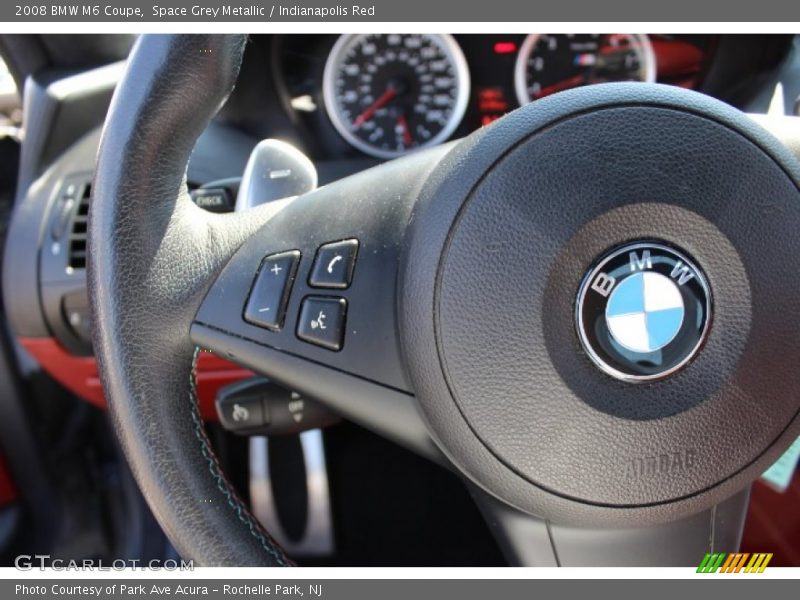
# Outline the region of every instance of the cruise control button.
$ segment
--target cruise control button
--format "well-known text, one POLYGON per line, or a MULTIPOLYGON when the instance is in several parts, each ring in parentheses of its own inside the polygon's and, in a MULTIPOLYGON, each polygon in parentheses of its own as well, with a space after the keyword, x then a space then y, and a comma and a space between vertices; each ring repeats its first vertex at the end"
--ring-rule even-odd
POLYGON ((309 296, 304 299, 301 308, 297 331, 297 336, 304 341, 336 351, 342 349, 347 302, 344 298, 309 296))
POLYGON ((273 330, 279 330, 283 324, 288 297, 295 277, 300 256, 297 250, 267 256, 263 260, 249 296, 244 313, 244 319, 250 323, 273 330))
POLYGON ((261 396, 257 395, 250 396, 234 396, 217 402, 217 411, 221 422, 225 428, 231 431, 249 430, 261 427, 268 424, 269 420, 264 410, 261 396))
POLYGON ((356 238, 327 244, 320 247, 314 262, 309 279, 309 285, 322 288, 343 289, 347 288, 351 282, 359 244, 356 238))

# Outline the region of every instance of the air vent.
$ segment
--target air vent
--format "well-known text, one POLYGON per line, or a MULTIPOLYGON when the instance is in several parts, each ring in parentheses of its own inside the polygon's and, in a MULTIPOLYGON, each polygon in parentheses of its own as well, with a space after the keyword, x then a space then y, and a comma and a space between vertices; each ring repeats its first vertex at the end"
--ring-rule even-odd
POLYGON ((68 257, 68 266, 74 269, 86 269, 86 251, 87 229, 88 216, 90 203, 91 185, 87 183, 79 190, 77 206, 70 224, 68 243, 69 252, 68 257))

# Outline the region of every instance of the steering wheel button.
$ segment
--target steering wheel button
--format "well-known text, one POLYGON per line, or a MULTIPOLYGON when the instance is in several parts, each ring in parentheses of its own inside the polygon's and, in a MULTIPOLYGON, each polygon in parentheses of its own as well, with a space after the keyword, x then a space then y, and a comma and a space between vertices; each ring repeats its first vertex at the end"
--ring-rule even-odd
POLYGON ((264 409, 261 396, 257 395, 248 396, 236 395, 218 401, 216 406, 218 415, 223 426, 230 431, 252 430, 263 426, 269 422, 268 416, 264 409))
POLYGON ((327 244, 319 247, 309 279, 309 284, 313 287, 339 289, 345 289, 351 284, 359 242, 355 238, 327 244))
POLYGON ((271 255, 263 259, 257 276, 249 294, 244 313, 244 319, 248 322, 258 326, 277 331, 282 327, 288 299, 298 266, 300 254, 297 250, 271 255))
POLYGON ((301 308, 297 329, 297 336, 304 341, 335 351, 339 351, 343 345, 344 328, 347 306, 347 301, 343 298, 311 296, 304 298, 301 308))

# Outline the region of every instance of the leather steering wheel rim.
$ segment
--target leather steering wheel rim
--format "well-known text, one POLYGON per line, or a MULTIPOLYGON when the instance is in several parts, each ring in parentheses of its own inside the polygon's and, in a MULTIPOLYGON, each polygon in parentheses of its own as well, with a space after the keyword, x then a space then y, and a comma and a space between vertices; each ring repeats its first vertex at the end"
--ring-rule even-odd
POLYGON ((197 138, 234 87, 247 36, 181 35, 149 35, 141 37, 133 50, 106 119, 96 167, 90 223, 88 277, 94 324, 93 342, 115 429, 135 476, 158 521, 183 557, 202 565, 252 566, 287 566, 291 561, 251 514, 220 469, 200 419, 194 387, 193 363, 196 351, 187 327, 215 275, 239 246, 269 216, 270 208, 248 212, 246 220, 237 215, 214 215, 197 208, 189 199, 185 178, 186 165, 197 138))

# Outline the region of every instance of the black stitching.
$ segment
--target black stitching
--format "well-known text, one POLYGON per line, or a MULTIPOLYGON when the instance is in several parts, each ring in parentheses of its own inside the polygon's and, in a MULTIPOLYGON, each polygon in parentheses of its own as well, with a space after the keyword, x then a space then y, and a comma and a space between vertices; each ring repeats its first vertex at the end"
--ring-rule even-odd
POLYGON ((195 347, 189 379, 190 389, 191 412, 195 433, 201 445, 201 451, 208 464, 209 470, 216 483, 219 490, 225 497, 228 504, 234 511, 241 522, 247 527, 250 532, 261 544, 264 550, 274 559, 278 566, 292 566, 293 564, 285 555, 277 544, 255 519, 227 480, 212 449, 204 428, 200 413, 196 385, 196 371, 200 349, 195 347))

